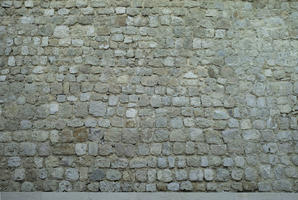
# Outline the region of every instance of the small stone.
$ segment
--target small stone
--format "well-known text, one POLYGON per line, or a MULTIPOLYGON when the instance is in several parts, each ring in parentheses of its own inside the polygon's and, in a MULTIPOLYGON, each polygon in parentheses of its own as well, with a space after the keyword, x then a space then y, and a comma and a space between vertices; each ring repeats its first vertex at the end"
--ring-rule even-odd
POLYGON ((218 168, 220 169, 217 169, 216 174, 216 180, 219 181, 228 181, 230 178, 230 174, 228 170, 222 168, 218 168))
POLYGON ((156 184, 147 184, 146 187, 146 191, 149 192, 156 192, 157 191, 156 184))
POLYGON ((90 142, 88 146, 88 154, 91 155, 96 156, 98 153, 98 143, 94 142, 90 142))
POLYGON ((258 174, 256 169, 249 167, 245 169, 245 179, 249 181, 256 181, 258 177, 258 174))
POLYGON ((103 192, 119 192, 120 190, 120 183, 118 182, 102 181, 100 183, 100 191, 103 192))
POLYGON ((11 67, 15 66, 16 63, 15 58, 14 56, 9 56, 8 59, 8 66, 13 66, 11 67))
POLYGON ((189 130, 189 136, 191 141, 204 141, 204 137, 202 129, 198 128, 191 128, 187 129, 189 130))
POLYGON ((234 163, 232 158, 224 158, 223 161, 223 166, 229 167, 233 166, 234 163))
POLYGON ((87 118, 85 121, 85 126, 88 127, 96 127, 97 123, 97 120, 94 118, 87 118))
POLYGON ((161 105, 161 97, 156 95, 154 95, 151 97, 151 101, 149 102, 151 102, 151 106, 155 108, 158 107, 162 106, 161 105))
POLYGON ((189 98, 185 97, 173 97, 172 101, 174 106, 185 106, 189 105, 189 98))
POLYGON ((54 29, 54 36, 58 38, 65 38, 69 36, 69 28, 67 26, 63 25, 59 26, 55 26, 57 27, 54 29))
POLYGON ((259 140, 260 136, 260 135, 259 131, 255 130, 245 130, 247 131, 243 131, 243 136, 244 140, 259 140))
POLYGON ((106 104, 98 101, 92 101, 90 102, 89 113, 92 114, 94 116, 105 116, 106 111, 107 107, 106 109, 106 104))
POLYGON ((10 8, 11 7, 13 2, 11 1, 3 1, 1 4, 2 7, 5 8, 10 8))
POLYGON ((55 103, 51 103, 53 104, 49 104, 49 110, 50 114, 54 114, 59 111, 59 104, 55 103))
POLYGON ((35 5, 33 5, 33 1, 31 0, 26 0, 28 1, 24 1, 26 2, 24 3, 26 8, 31 8, 35 5))
POLYGON ((34 156, 36 153, 36 144, 27 142, 22 143, 20 144, 21 154, 23 155, 30 156, 34 156))
POLYGON ((68 181, 61 181, 59 184, 59 192, 68 192, 72 191, 72 184, 68 181))
POLYGON ((93 170, 90 176, 90 181, 98 181, 103 180, 103 179, 105 176, 105 172, 103 170, 99 169, 95 169, 94 172, 93 170))
POLYGON ((23 183, 22 183, 21 187, 21 191, 24 192, 33 192, 35 190, 34 185, 32 182, 27 182, 27 181, 23 183))
POLYGON ((34 18, 32 17, 30 17, 24 16, 20 18, 20 22, 23 24, 32 24, 34 22, 34 18))
POLYGON ((116 181, 116 180, 120 180, 122 175, 120 171, 116 170, 107 170, 106 174, 106 178, 109 180, 116 181))
POLYGON ((290 181, 282 179, 283 180, 277 180, 273 181, 273 185, 272 183, 273 189, 275 191, 280 191, 291 192, 292 190, 292 185, 290 181))
POLYGON ((8 158, 8 166, 11 167, 17 167, 21 165, 21 161, 20 157, 12 157, 8 158))
POLYGON ((232 173, 231 175, 233 180, 237 180, 238 181, 242 179, 243 177, 243 170, 239 169, 234 169, 233 168, 232 173))
POLYGON ((13 180, 17 181, 21 181, 25 179, 25 169, 21 168, 19 169, 15 169, 13 177, 13 180))
POLYGON ((213 114, 213 119, 221 119, 222 120, 230 118, 229 117, 229 115, 226 110, 215 110, 213 114))
POLYGON ((175 61, 173 57, 166 57, 163 61, 164 66, 169 67, 173 67, 175 65, 175 61))
POLYGON ((112 34, 111 40, 118 42, 119 42, 123 41, 124 37, 123 34, 114 34, 113 36, 112 34))
POLYGON ((72 181, 76 181, 80 178, 79 177, 78 169, 72 168, 68 168, 67 170, 66 168, 65 174, 66 180, 72 181))
POLYGON ((83 143, 77 143, 75 146, 75 151, 77 155, 82 156, 80 155, 85 155, 86 153, 87 148, 87 144, 83 143))
POLYGON ((202 48, 202 42, 200 38, 194 38, 193 43, 193 49, 198 49, 202 48))
POLYGON ((91 65, 96 66, 94 65, 99 65, 100 61, 98 57, 92 56, 87 56, 85 59, 85 63, 91 65))
POLYGON ((181 118, 179 117, 175 118, 173 118, 169 121, 171 122, 169 123, 171 128, 179 129, 183 128, 183 122, 181 118))
POLYGON ((214 170, 210 169, 204 169, 204 176, 205 180, 210 181, 212 181, 213 180, 215 175, 214 170))
POLYGON ((117 105, 119 101, 119 97, 117 96, 109 96, 109 98, 108 102, 109 106, 116 106, 117 105))
POLYGON ((176 180, 180 180, 178 181, 182 180, 186 180, 188 176, 187 173, 187 171, 185 170, 176 170, 175 174, 176 176, 176 180))
POLYGON ((132 109, 128 109, 126 112, 126 117, 131 118, 132 118, 136 117, 137 113, 137 110, 130 108, 132 109))
POLYGON ((171 191, 178 191, 179 189, 179 183, 175 182, 171 182, 173 183, 169 183, 167 186, 167 189, 171 191))
POLYGON ((261 192, 270 192, 272 190, 271 183, 269 182, 259 182, 258 185, 258 190, 261 192))
POLYGON ((157 173, 157 179, 163 182, 168 182, 172 181, 172 172, 168 169, 164 169, 166 170, 159 170, 157 173))
POLYGON ((98 122, 98 126, 106 128, 110 127, 110 121, 107 119, 99 119, 98 122))
POLYGON ((203 170, 199 169, 193 169, 195 170, 190 170, 189 173, 189 179, 192 181, 203 181, 203 179, 204 175, 203 170))
POLYGON ((180 190, 185 191, 192 191, 193 187, 191 182, 189 181, 184 181, 182 182, 181 182, 180 186, 180 190))
POLYGON ((251 121, 249 119, 245 119, 241 121, 241 129, 246 130, 247 129, 251 129, 252 127, 251 121))

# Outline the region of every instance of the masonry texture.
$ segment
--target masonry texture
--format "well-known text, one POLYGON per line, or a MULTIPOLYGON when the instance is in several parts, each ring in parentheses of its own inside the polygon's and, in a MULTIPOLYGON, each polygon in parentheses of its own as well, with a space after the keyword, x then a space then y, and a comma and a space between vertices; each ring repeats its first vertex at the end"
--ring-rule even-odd
POLYGON ((235 191, 298 192, 298 130, 297 126, 298 64, 298 1, 267 0, 255 1, 127 0, 65 0, 55 1, 33 0, 24 1, 1 0, 0 7, 0 191, 147 191, 235 191))

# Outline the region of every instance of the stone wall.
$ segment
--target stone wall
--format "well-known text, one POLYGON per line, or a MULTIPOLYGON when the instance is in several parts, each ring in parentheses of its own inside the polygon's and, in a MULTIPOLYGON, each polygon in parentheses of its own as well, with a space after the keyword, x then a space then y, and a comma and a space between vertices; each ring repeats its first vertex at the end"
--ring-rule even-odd
POLYGON ((0 191, 230 191, 275 191, 298 192, 298 133, 297 129, 298 61, 298 2, 277 0, 248 1, 140 0, 67 0, 54 1, 35 0, 20 1, 1 0, 0 13, 0 191))

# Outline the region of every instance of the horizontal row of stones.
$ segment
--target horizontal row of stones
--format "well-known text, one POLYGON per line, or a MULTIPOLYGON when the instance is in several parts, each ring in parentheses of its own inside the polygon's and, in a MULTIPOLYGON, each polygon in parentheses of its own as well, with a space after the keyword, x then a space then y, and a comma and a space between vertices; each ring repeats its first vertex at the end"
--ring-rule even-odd
MULTIPOLYGON (((137 155, 141 156, 156 155, 154 156, 163 155, 207 155, 211 154, 215 156, 228 155, 231 153, 241 155, 244 153, 248 155, 253 155, 258 153, 264 157, 276 157, 272 155, 267 155, 268 153, 280 155, 293 153, 292 158, 294 164, 297 165, 297 156, 295 156, 298 148, 297 144, 294 142, 273 143, 273 142, 262 144, 257 144, 253 142, 245 142, 237 140, 237 141, 226 144, 213 144, 209 145, 204 143, 185 142, 187 143, 180 142, 168 143, 170 142, 160 143, 150 143, 152 144, 140 143, 139 145, 106 143, 107 144, 99 144, 95 142, 71 144, 59 144, 51 145, 47 142, 37 144, 28 142, 20 143, 0 143, 0 155, 7 156, 14 156, 18 155, 27 157, 39 155, 39 156, 60 155, 75 155, 80 156, 89 155, 94 156, 98 155, 105 156, 113 155, 129 157, 133 157, 137 155), (240 145, 247 145, 244 147, 240 145)), ((290 158, 288 163, 291 163, 290 158)), ((264 162, 261 159, 260 162, 264 162)))
POLYGON ((21 183, 17 182, 10 181, 11 188, 5 191, 15 191, 30 192, 44 190, 42 191, 72 192, 76 191, 77 192, 87 191, 96 192, 100 191, 103 192, 140 192, 173 191, 215 191, 219 192, 226 191, 235 191, 239 192, 248 191, 254 191, 267 192, 278 191, 291 192, 293 189, 293 183, 287 180, 282 179, 271 182, 269 181, 262 181, 258 182, 248 181, 238 182, 240 181, 218 182, 206 182, 208 183, 201 182, 181 181, 166 183, 162 182, 152 183, 146 183, 123 181, 124 182, 108 181, 101 181, 93 182, 89 183, 84 181, 78 181, 72 182, 65 180, 61 181, 57 180, 47 180, 43 182, 35 182, 37 183, 26 181, 21 183))
MULTIPOLYGON (((65 166, 72 167, 76 166, 81 167, 93 167, 118 169, 132 169, 143 168, 147 169, 151 168, 172 169, 176 168, 180 169, 197 168, 206 168, 211 167, 215 169, 218 168, 223 167, 230 170, 234 169, 235 167, 244 169, 247 167, 258 167, 266 166, 266 167, 270 173, 274 171, 279 171, 277 177, 297 177, 297 173, 285 173, 279 170, 281 168, 285 169, 289 167, 289 171, 293 172, 292 168, 296 170, 298 169, 290 163, 293 162, 297 167, 298 163, 298 158, 297 154, 287 155, 279 155, 281 156, 264 154, 260 153, 258 157, 256 154, 249 155, 245 157, 241 156, 228 157, 226 156, 194 156, 190 155, 180 156, 162 156, 164 157, 150 156, 140 157, 128 159, 128 158, 114 156, 84 156, 80 157, 66 156, 30 157, 20 157, 16 156, 12 157, 4 157, 1 159, 2 165, 6 166, 6 169, 21 167, 30 168, 55 168, 61 166, 65 166)), ((264 178, 272 178, 273 175, 269 175, 264 178)), ((263 168, 258 168, 261 173, 263 168)))
MULTIPOLYGON (((121 1, 113 0, 104 0, 100 1, 94 0, 78 0, 56 1, 50 1, 50 2, 38 0, 27 0, 23 1, 19 0, 5 0, 1 3, 1 7, 6 8, 12 8, 10 7, 19 8, 24 7, 30 9, 40 6, 42 8, 48 8, 48 7, 57 9, 62 7, 71 8, 75 7, 78 8, 92 7, 95 8, 103 8, 109 6, 116 7, 115 10, 120 10, 116 6, 130 7, 141 8, 164 7, 182 7, 191 8, 196 7, 207 8, 211 10, 210 12, 216 12, 213 10, 220 10, 232 8, 236 9, 241 8, 247 10, 247 11, 253 9, 254 5, 256 7, 272 9, 280 9, 285 10, 290 8, 297 8, 297 2, 289 1, 290 2, 285 1, 281 2, 277 1, 272 2, 269 4, 255 4, 252 2, 239 2, 229 1, 223 2, 219 1, 215 3, 206 1, 181 1, 177 0, 173 1, 154 1, 136 0, 132 1, 126 0, 121 1)), ((167 8, 163 8, 167 14, 169 12, 167 8)))
MULTIPOLYGON (((244 104, 238 105, 230 96, 225 99, 215 98, 205 95, 188 97, 186 96, 180 97, 176 97, 157 95, 113 95, 81 93, 79 98, 83 102, 77 102, 78 98, 73 95, 57 95, 57 102, 43 102, 43 104, 34 106, 30 104, 36 103, 36 97, 32 97, 25 95, 21 95, 17 98, 11 99, 2 98, 1 104, 8 103, 2 110, 1 114, 8 118, 21 118, 19 115, 24 119, 40 118, 42 119, 54 115, 64 118, 77 117, 86 117, 90 115, 89 119, 84 119, 90 121, 97 121, 99 117, 122 117, 126 116, 127 118, 148 117, 156 118, 160 117, 161 122, 168 114, 170 118, 180 115, 184 117, 191 117, 193 121, 198 117, 204 117, 211 120, 226 120, 234 124, 229 127, 247 129, 254 127, 258 129, 262 129, 266 128, 266 121, 257 115, 261 112, 263 116, 275 115, 283 113, 293 113, 297 112, 296 97, 292 102, 290 97, 282 97, 274 99, 271 97, 261 97, 257 98, 251 94, 238 100, 244 104), (15 103, 5 102, 14 100, 15 103), (13 109, 15 112, 8 112, 13 109), (248 118, 257 118, 255 120, 248 118)), ((176 119, 182 121, 181 117, 176 119)))
MULTIPOLYGON (((230 170, 224 168, 210 169, 212 168, 202 169, 194 169, 184 170, 185 169, 172 170, 166 169, 162 170, 150 169, 130 170, 123 171, 112 169, 104 170, 99 168, 93 169, 82 167, 78 169, 74 168, 67 168, 65 169, 61 167, 55 168, 49 168, 47 169, 43 168, 35 170, 29 170, 27 171, 23 168, 15 169, 12 175, 12 179, 19 182, 23 182, 28 175, 32 179, 38 178, 43 180, 49 178, 59 180, 64 179, 73 182, 78 180, 83 181, 89 180, 91 182, 100 181, 106 179, 112 181, 119 181, 122 177, 124 181, 147 182, 152 183, 156 181, 166 182, 177 181, 182 181, 189 180, 193 182, 212 181, 222 182, 230 180, 239 181, 243 180, 248 181, 258 181, 259 178, 266 180, 267 179, 273 178, 273 176, 280 176, 280 173, 284 173, 289 177, 297 178, 297 169, 289 167, 281 171, 281 167, 274 169, 275 173, 271 173, 271 169, 270 165, 261 165, 259 172, 254 168, 248 167, 244 170, 237 168, 230 170)), ((9 176, 8 174, 1 178, 9 176)))

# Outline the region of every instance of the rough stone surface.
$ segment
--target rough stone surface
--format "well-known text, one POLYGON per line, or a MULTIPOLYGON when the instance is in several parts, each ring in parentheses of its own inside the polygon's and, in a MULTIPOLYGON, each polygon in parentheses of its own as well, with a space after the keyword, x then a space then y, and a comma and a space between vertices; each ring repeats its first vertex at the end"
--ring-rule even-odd
POLYGON ((297 37, 298 5, 296 0, 233 1, 155 0, 69 0, 65 1, 19 0, 2 0, 0 6, 0 191, 39 191, 142 192, 169 191, 248 192, 252 191, 269 192, 298 192, 297 170, 298 162, 298 132, 297 119, 298 72, 297 68, 298 46, 297 37))

